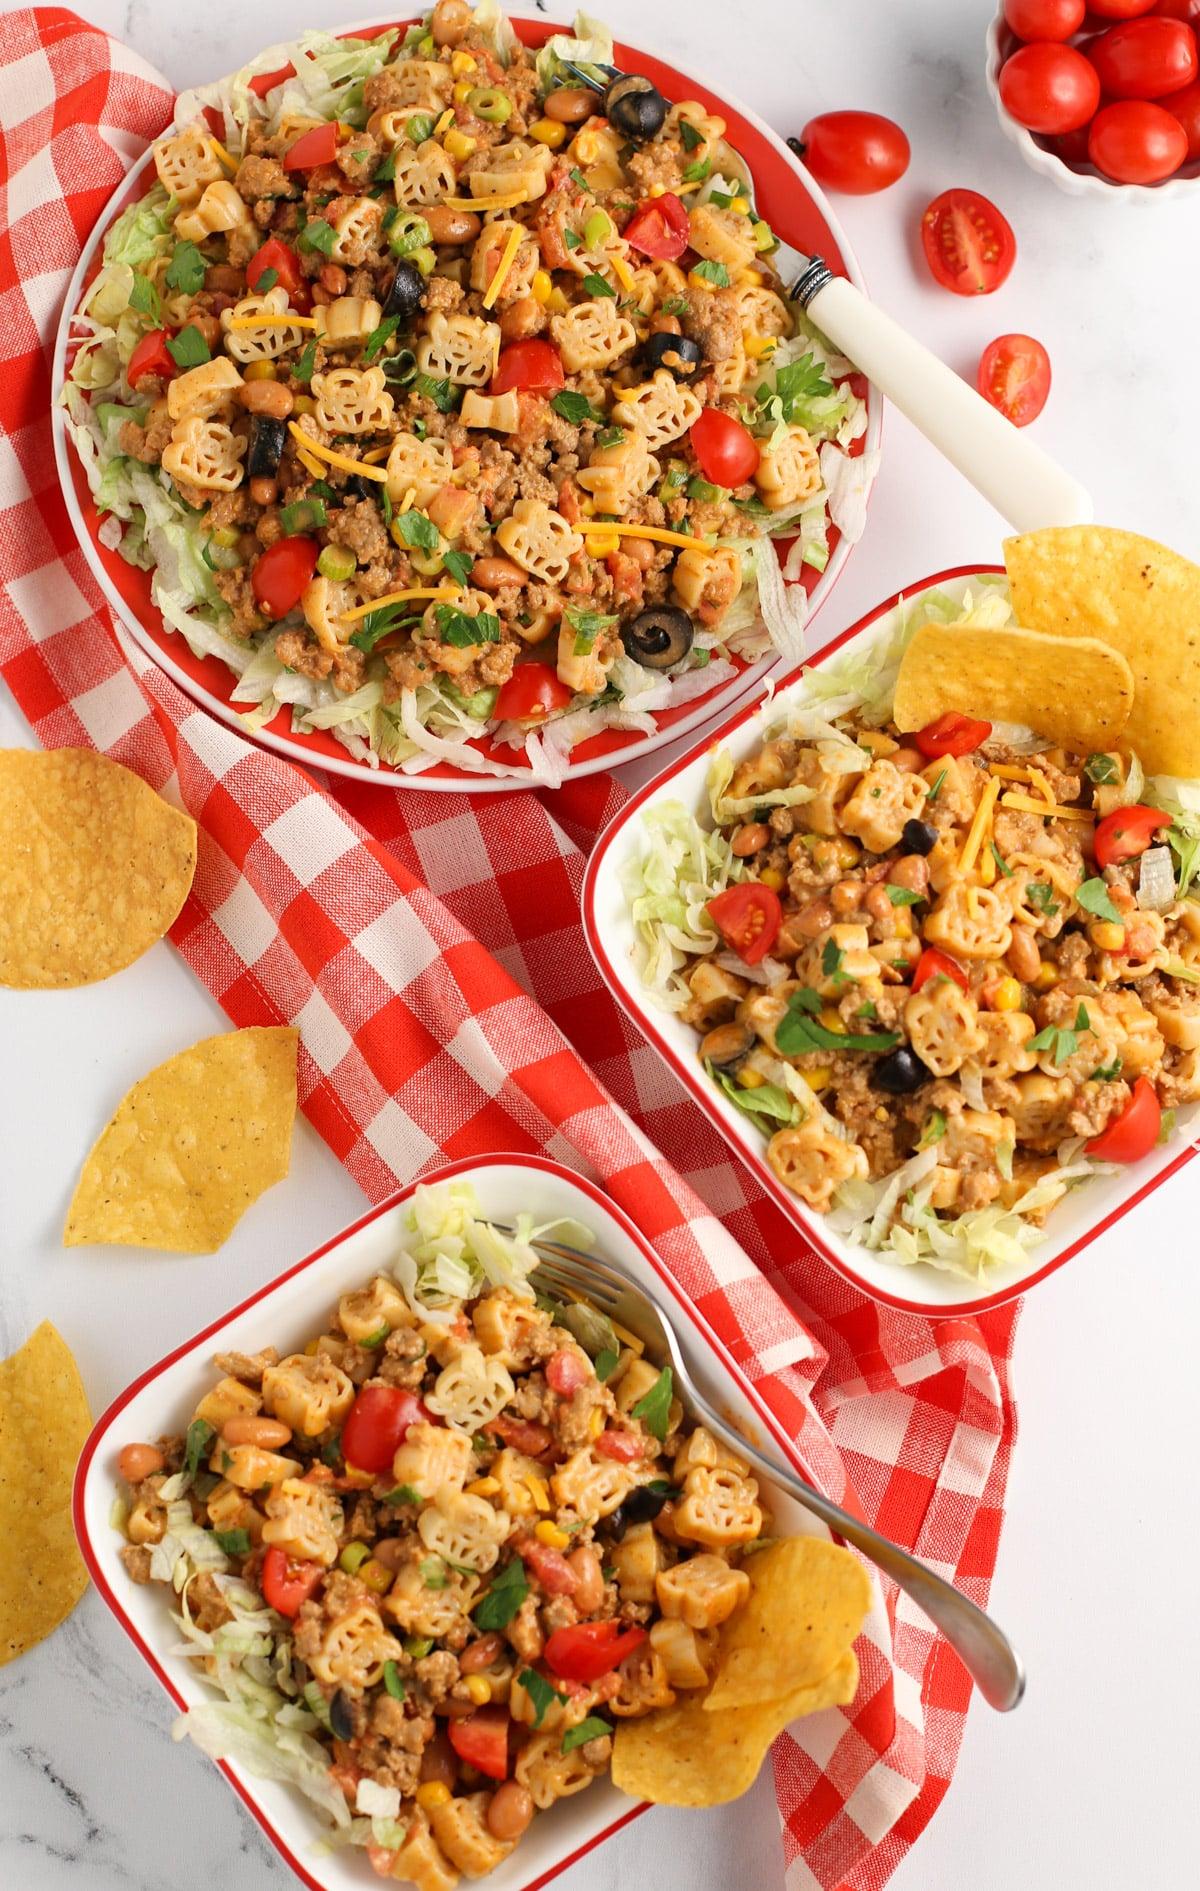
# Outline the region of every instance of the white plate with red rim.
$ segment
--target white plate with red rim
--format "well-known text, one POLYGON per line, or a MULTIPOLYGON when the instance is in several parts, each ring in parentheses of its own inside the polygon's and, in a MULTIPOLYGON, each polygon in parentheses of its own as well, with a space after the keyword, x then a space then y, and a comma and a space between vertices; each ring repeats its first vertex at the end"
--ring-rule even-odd
MULTIPOLYGON (((219 1699, 175 1652, 179 1638, 162 1584, 132 1584, 119 1559, 123 1540, 111 1524, 119 1452, 126 1443, 182 1432, 214 1375, 212 1355, 219 1350, 302 1347, 322 1327, 337 1299, 390 1265, 400 1245, 401 1219, 411 1186, 377 1207, 138 1377, 98 1419, 81 1456, 75 1478, 73 1510, 77 1538, 95 1586, 178 1710, 219 1699)), ((492 1155, 457 1163, 423 1179, 426 1185, 457 1178, 471 1181, 487 1217, 504 1222, 530 1210, 538 1220, 568 1215, 593 1231, 598 1253, 653 1289, 666 1306, 699 1389, 756 1443, 774 1448, 801 1476, 809 1476, 793 1445, 734 1360, 627 1216, 588 1181, 554 1162, 539 1157, 492 1155)), ((514 1852, 487 1880, 491 1891, 535 1891, 649 1807, 635 1803, 604 1780, 537 1817, 514 1852)), ((320 1853, 321 1825, 316 1810, 289 1785, 258 1779, 239 1764, 220 1762, 222 1773, 308 1891, 364 1891, 376 1881, 361 1848, 320 1853)), ((827 1534, 791 1497, 773 1487, 769 1502, 780 1534, 827 1534)))
MULTIPOLYGON (((1054 1207, 1046 1222, 1044 1241, 1030 1249, 1025 1263, 995 1267, 979 1282, 923 1264, 909 1267, 842 1237, 777 1179, 765 1159, 766 1141, 742 1113, 711 1083, 698 1060, 696 1033, 675 1015, 657 1008, 640 982, 633 959, 634 931, 621 881, 622 867, 641 852, 642 816, 650 805, 676 799, 698 812, 707 808, 706 781, 709 754, 714 746, 726 747, 736 763, 756 752, 762 743, 761 700, 740 710, 640 790, 603 832, 588 862, 582 896, 583 929, 602 975, 615 997, 747 1167, 815 1251, 847 1280, 882 1303, 913 1313, 978 1313, 1016 1298, 1070 1260, 1189 1161, 1196 1152, 1190 1137, 1200 1128, 1200 1103, 1179 1111, 1174 1137, 1137 1163, 1085 1180, 1054 1207)), ((990 584, 1004 575, 1002 566, 953 567, 919 581, 877 606, 811 660, 780 679, 773 698, 803 695, 805 669, 820 667, 836 653, 885 645, 896 627, 900 610, 934 589, 959 599, 985 577, 990 584)))
MULTIPOLYGON (((70 521, 88 567, 121 627, 191 700, 244 737, 305 766, 357 781, 440 792, 508 792, 526 785, 538 786, 516 751, 485 742, 474 744, 516 772, 502 777, 478 774, 445 762, 413 775, 382 762, 376 769, 356 759, 328 731, 292 732, 290 710, 284 708, 268 726, 250 733, 242 719, 243 707, 232 700, 237 679, 217 655, 195 655, 182 635, 166 624, 150 596, 150 573, 133 566, 99 539, 100 520, 58 399, 77 340, 72 317, 100 265, 103 240, 114 219, 156 181, 152 158, 148 152, 113 194, 86 243, 66 295, 55 343, 52 416, 56 463, 70 521)), ((620 42, 614 56, 622 68, 644 73, 671 99, 695 98, 727 119, 729 142, 742 153, 753 172, 758 209, 785 242, 805 254, 820 253, 837 275, 843 273, 865 293, 866 286, 846 233, 824 193, 777 133, 751 109, 679 68, 620 42)), ((653 734, 609 729, 576 746, 564 780, 580 778, 644 756, 697 729, 752 691, 782 660, 771 651, 705 697, 656 713, 653 734)), ((811 620, 829 595, 854 547, 830 526, 830 557, 823 573, 806 567, 802 575, 811 620)), ((868 431, 850 450, 856 456, 881 446, 883 401, 858 377, 854 384, 867 403, 868 431)), ((565 28, 545 19, 509 15, 521 39, 534 48, 565 28)), ((394 16, 377 16, 339 28, 339 36, 373 36, 398 23, 394 16)))

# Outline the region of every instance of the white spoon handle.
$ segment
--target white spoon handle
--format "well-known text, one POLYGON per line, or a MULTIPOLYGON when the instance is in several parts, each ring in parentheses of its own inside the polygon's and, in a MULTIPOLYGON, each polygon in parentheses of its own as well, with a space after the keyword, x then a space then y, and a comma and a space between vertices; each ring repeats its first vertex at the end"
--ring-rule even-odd
POLYGON ((805 305, 815 324, 1019 532, 1092 521, 1094 507, 1087 491, 1027 436, 845 278, 833 277, 816 289, 805 305))

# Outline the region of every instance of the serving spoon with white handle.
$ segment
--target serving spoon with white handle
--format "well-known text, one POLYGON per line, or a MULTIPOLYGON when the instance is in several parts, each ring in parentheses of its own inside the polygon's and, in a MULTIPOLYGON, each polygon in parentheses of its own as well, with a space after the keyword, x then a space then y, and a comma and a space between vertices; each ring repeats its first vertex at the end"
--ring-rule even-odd
POLYGON ((1025 1688, 1024 1664, 999 1627, 985 1612, 911 1554, 832 1502, 778 1459, 749 1443, 699 1392, 690 1373, 677 1336, 657 1297, 609 1264, 554 1240, 534 1239, 539 1265, 530 1277, 531 1286, 559 1300, 583 1300, 642 1341, 653 1364, 671 1366, 676 1389, 690 1411, 718 1437, 888 1575, 936 1625, 959 1656, 987 1703, 1000 1712, 1018 1706, 1025 1688))
MULTIPOLYGON (((820 256, 806 256, 781 242, 774 258, 784 278, 797 271, 788 292, 819 329, 1018 532, 1092 521, 1094 508, 1086 489, 965 381, 844 277, 836 276, 820 256)), ((621 131, 636 141, 655 135, 666 118, 667 103, 647 78, 608 67, 588 69, 569 60, 563 62, 582 85, 603 96, 606 112, 621 131), (596 78, 597 70, 609 75, 606 82, 596 78)))

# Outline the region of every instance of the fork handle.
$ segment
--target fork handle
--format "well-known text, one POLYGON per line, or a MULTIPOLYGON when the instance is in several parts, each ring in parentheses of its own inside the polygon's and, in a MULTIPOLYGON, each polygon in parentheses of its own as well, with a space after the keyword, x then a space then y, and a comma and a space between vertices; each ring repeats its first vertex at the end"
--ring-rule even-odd
POLYGON ((1022 1661, 998 1625, 972 1601, 910 1553, 841 1508, 787 1468, 753 1447, 720 1416, 692 1387, 688 1396, 705 1423, 742 1457, 750 1459, 771 1481, 781 1485, 805 1508, 887 1574, 936 1625, 959 1656, 987 1703, 999 1711, 1009 1711, 1019 1704, 1026 1684, 1022 1661))

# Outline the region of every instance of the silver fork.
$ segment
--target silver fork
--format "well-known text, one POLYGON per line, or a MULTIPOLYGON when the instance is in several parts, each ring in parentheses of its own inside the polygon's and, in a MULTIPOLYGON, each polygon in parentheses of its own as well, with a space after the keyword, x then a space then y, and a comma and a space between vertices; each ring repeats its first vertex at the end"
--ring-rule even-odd
POLYGON ((657 1297, 608 1263, 553 1241, 539 1240, 532 1243, 541 1260, 530 1281, 536 1289, 556 1299, 583 1299, 642 1341, 649 1359, 660 1366, 670 1363, 679 1394, 692 1413, 729 1446, 887 1574, 938 1627, 959 1656, 988 1704, 999 1711, 1009 1711, 1019 1704, 1026 1684, 1023 1663, 1000 1628, 982 1609, 911 1554, 832 1502, 781 1462, 757 1449, 716 1412, 694 1383, 674 1329, 657 1297))

